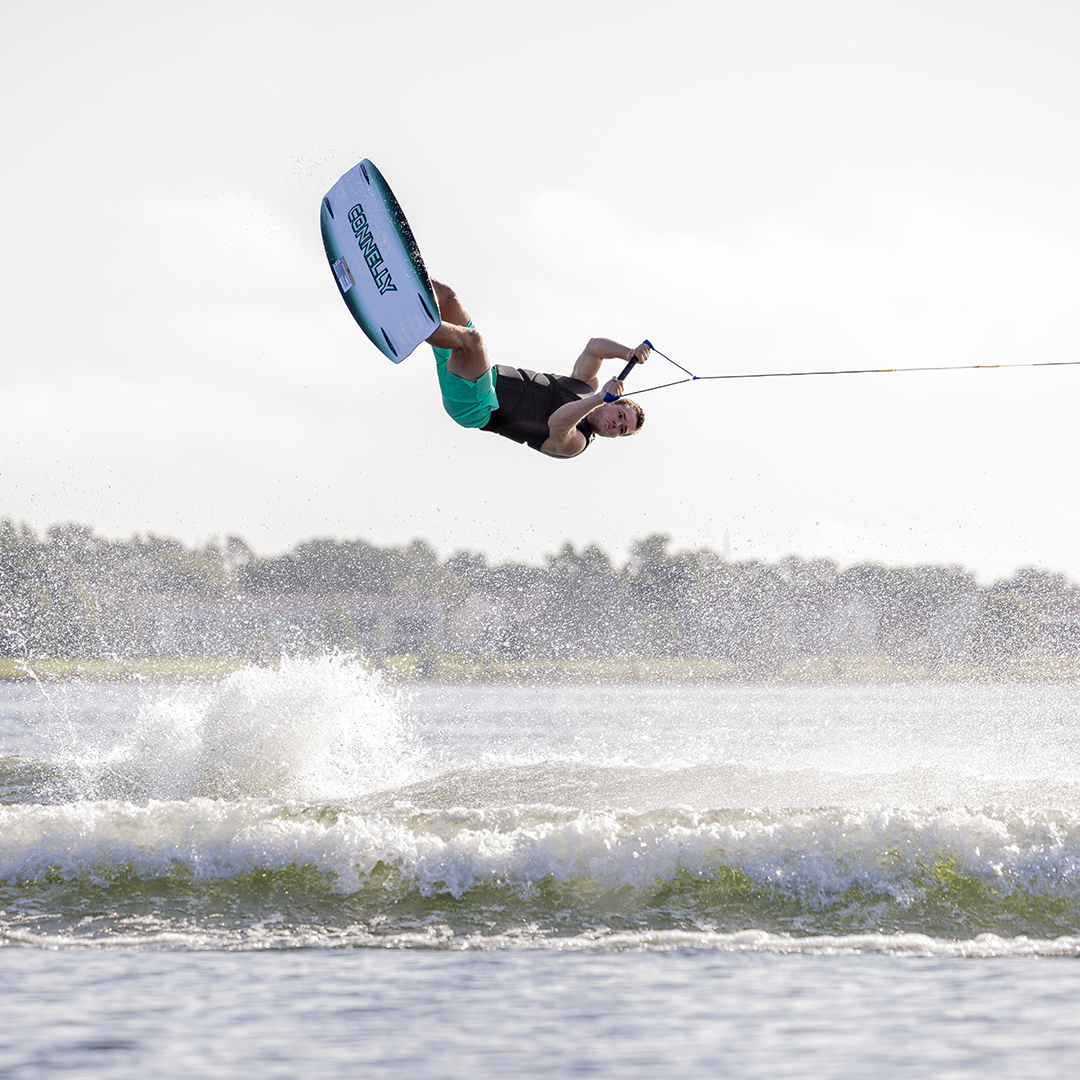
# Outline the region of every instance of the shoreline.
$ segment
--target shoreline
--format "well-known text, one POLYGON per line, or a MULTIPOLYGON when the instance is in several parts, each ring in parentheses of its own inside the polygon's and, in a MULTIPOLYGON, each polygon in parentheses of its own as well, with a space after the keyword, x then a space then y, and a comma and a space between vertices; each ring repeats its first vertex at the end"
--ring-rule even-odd
MULTIPOLYGON (((1080 657, 1030 656, 1017 658, 992 668, 959 662, 938 665, 900 664, 883 655, 802 658, 784 661, 775 675, 765 676, 741 673, 734 661, 713 659, 622 657, 581 660, 547 660, 513 661, 493 658, 440 655, 409 654, 378 660, 361 656, 354 658, 370 670, 380 670, 390 682, 503 683, 690 683, 701 682, 840 685, 927 684, 999 682, 1020 683, 1080 683, 1080 657)), ((0 682, 83 680, 92 681, 216 681, 257 662, 244 657, 218 658, 34 659, 0 657, 0 682)))

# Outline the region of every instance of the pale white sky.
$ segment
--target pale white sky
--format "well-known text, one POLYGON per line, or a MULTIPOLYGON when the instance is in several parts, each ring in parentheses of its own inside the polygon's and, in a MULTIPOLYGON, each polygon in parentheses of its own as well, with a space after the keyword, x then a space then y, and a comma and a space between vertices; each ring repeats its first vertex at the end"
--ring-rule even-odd
MULTIPOLYGON (((708 383, 643 395, 649 425, 636 439, 595 445, 575 462, 555 462, 497 437, 459 429, 442 413, 429 352, 392 366, 363 337, 338 297, 319 241, 318 201, 340 174, 365 155, 377 162, 407 212, 431 272, 457 286, 498 361, 564 372, 591 334, 656 345, 700 374, 812 368, 1080 360, 1080 7, 1072 3, 556 2, 366 3, 60 3, 8 10, 0 47, 4 153, 0 231, 0 514, 35 525, 77 520, 115 537, 152 531, 194 542, 234 532, 268 554, 313 536, 361 537, 383 544, 425 537, 444 554, 467 547, 501 558, 537 559, 563 544, 597 542, 619 559, 635 537, 665 531, 679 547, 722 547, 727 532, 735 558, 828 555, 840 561, 958 562, 988 579, 1029 563, 1080 575, 1075 483, 1080 368, 708 383)), ((674 370, 657 358, 629 386, 665 381, 674 370)))

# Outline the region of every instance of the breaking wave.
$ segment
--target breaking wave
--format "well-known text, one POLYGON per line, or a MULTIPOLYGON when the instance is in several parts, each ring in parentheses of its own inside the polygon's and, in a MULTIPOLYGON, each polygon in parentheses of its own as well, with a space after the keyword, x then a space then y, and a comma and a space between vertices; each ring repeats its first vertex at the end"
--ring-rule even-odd
POLYGON ((49 755, 0 758, 0 941, 10 944, 208 948, 333 945, 460 947, 764 949, 770 951, 892 951, 949 955, 1080 954, 1080 793, 1071 771, 1050 778, 964 774, 948 767, 844 775, 819 768, 784 771, 759 763, 708 761, 660 767, 523 754, 455 759, 411 717, 407 699, 362 667, 334 656, 241 671, 217 684, 148 691, 131 711, 64 720, 49 755))

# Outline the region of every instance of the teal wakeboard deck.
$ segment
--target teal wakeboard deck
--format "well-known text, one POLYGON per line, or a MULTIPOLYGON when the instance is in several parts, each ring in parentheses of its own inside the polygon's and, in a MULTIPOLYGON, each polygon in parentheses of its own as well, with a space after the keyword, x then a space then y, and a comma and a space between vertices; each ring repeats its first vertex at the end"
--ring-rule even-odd
POLYGON ((355 319, 371 341, 391 360, 398 364, 439 327, 441 321, 437 302, 421 255, 405 216, 384 178, 368 158, 343 175, 322 200, 321 228, 325 251, 342 298, 355 319))

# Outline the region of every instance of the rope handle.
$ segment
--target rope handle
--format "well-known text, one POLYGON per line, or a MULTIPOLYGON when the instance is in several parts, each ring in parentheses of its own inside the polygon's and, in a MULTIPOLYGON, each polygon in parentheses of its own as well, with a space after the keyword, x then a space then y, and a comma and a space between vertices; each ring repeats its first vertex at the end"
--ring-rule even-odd
MULTIPOLYGON (((627 363, 618 377, 620 381, 625 381, 632 369, 637 365, 638 361, 636 357, 632 357, 627 363)), ((609 393, 605 393, 604 398, 605 403, 613 402, 620 399, 620 395, 614 395, 609 393)), ((643 343, 648 346, 651 351, 654 348, 649 340, 645 339, 643 343)))

